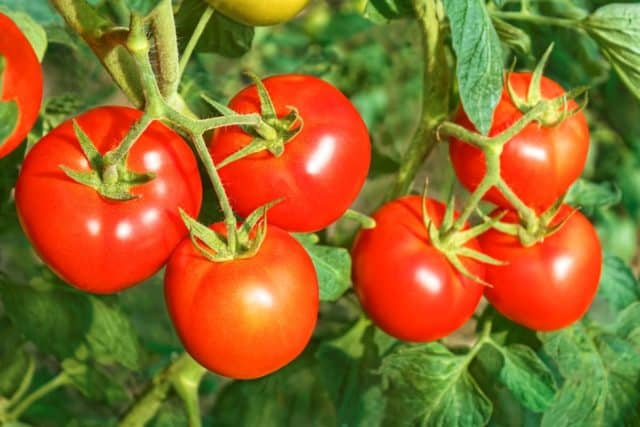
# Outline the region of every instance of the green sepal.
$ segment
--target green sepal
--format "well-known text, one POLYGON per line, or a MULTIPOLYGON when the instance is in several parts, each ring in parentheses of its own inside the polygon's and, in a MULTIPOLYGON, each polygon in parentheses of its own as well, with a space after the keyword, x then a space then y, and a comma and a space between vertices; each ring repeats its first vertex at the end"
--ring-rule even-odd
POLYGON ((254 210, 245 220, 238 230, 238 240, 241 245, 250 246, 250 234, 254 227, 260 223, 266 223, 268 210, 285 199, 283 197, 270 202, 254 210))
POLYGON ((179 208, 180 215, 188 230, 192 242, 201 254, 211 261, 220 262, 229 261, 234 258, 233 252, 228 246, 226 239, 222 237, 216 232, 210 228, 200 223, 189 215, 181 208, 179 208))
MULTIPOLYGON (((0 147, 4 144, 13 133, 18 125, 19 111, 17 102, 12 100, 8 101, 0 101, 0 147)), ((0 97, 3 93, 3 85, 5 62, 4 58, 0 53, 0 97)))

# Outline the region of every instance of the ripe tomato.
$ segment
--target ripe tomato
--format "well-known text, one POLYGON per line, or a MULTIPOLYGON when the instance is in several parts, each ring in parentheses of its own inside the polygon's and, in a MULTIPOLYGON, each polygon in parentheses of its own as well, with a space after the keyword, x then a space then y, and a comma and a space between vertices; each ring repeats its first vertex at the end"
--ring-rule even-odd
MULTIPOLYGON (((407 196, 386 204, 373 216, 377 223, 376 228, 362 231, 357 237, 352 251, 354 287, 364 309, 378 326, 389 334, 401 340, 420 342, 439 339, 454 331, 470 318, 478 304, 483 292, 483 286, 465 277, 452 266, 445 256, 432 246, 421 216, 422 198, 418 196, 407 196)), ((428 199, 427 206, 429 217, 438 226, 446 209, 441 203, 428 199)), ((484 266, 478 262, 462 258, 464 264, 475 276, 484 277, 484 266)), ((467 244, 474 249, 479 249, 478 243, 474 239, 467 244)))
MULTIPOLYGON (((580 175, 585 165, 589 146, 589 130, 583 112, 578 112, 554 127, 545 127, 535 122, 531 123, 507 143, 501 156, 501 174, 508 185, 527 205, 539 211, 546 209, 556 200, 567 191, 570 186, 580 175)), ((484 154, 477 148, 460 140, 452 139, 450 145, 450 154, 456 174, 462 183, 470 190, 474 190, 485 175, 485 163, 484 154)), ((513 102, 505 89, 494 113, 490 136, 500 134, 523 115, 513 102)), ((515 93, 522 97, 526 96, 532 78, 532 73, 511 73, 509 78, 515 93)), ((543 76, 541 83, 541 95, 546 98, 554 98, 563 94, 564 90, 555 82, 543 76)), ((510 207, 509 203, 495 187, 486 194, 485 199, 503 207, 510 207)), ((476 129, 462 110, 457 120, 459 124, 471 130, 476 129)), ((574 101, 569 101, 567 109, 572 110, 578 107, 574 101)))
POLYGON ((250 26, 262 26, 278 24, 291 20, 307 6, 311 0, 206 0, 219 12, 232 19, 250 26))
MULTIPOLYGON (((197 361, 210 370, 224 376, 239 379, 258 378, 280 369, 298 356, 309 342, 317 320, 319 300, 319 292, 317 278, 312 262, 304 248, 286 232, 274 226, 269 226, 266 237, 259 251, 254 257, 226 262, 210 262, 199 253, 187 237, 171 256, 165 275, 165 297, 171 318, 186 349, 197 361)), ((211 227, 224 234, 224 224, 218 223, 211 227)))
MULTIPOLYGON (((302 232, 312 232, 324 228, 336 220, 346 211, 357 196, 366 178, 370 162, 370 145, 368 131, 358 112, 346 97, 334 87, 318 78, 302 75, 282 75, 265 79, 263 83, 271 96, 279 117, 286 115, 290 106, 297 108, 304 123, 302 131, 285 145, 284 152, 279 158, 266 151, 256 153, 220 168, 219 172, 235 211, 245 217, 260 206, 280 198, 285 199, 269 211, 269 222, 289 231, 302 232)), ((209 150, 215 162, 220 162, 250 142, 253 138, 238 127, 221 128, 215 133, 209 150)), ((254 84, 235 96, 229 104, 230 108, 239 113, 251 113, 260 112, 260 104, 256 88, 254 84)))
MULTIPOLYGON (((174 132, 159 122, 153 122, 131 149, 127 162, 130 170, 138 172, 152 172, 157 175, 152 181, 132 188, 131 192, 140 198, 124 202, 107 200, 93 189, 70 179, 58 166, 63 165, 78 171, 90 171, 88 162, 77 141, 71 121, 67 121, 44 137, 29 153, 24 162, 16 187, 16 205, 23 228, 38 254, 63 280, 80 289, 101 294, 112 293, 134 285, 148 278, 161 268, 187 232, 178 212, 180 206, 192 216, 197 216, 201 205, 202 189, 196 160, 187 144, 174 132)), ((100 107, 84 113, 74 119, 92 140, 99 152, 104 153, 118 145, 131 126, 142 115, 138 110, 122 107, 100 107)))
MULTIPOLYGON (((495 230, 490 230, 479 238, 483 252, 490 256, 508 263, 502 266, 487 266, 486 280, 494 287, 485 289, 485 296, 499 312, 516 322, 535 330, 544 331, 556 330, 567 326, 579 319, 587 310, 596 294, 600 277, 602 261, 601 247, 595 230, 588 220, 580 213, 576 211, 562 228, 539 243, 527 248, 521 245, 518 238, 495 230)), ((564 205, 554 219, 556 224, 571 212, 571 208, 564 205)), ((515 214, 510 213, 503 221, 517 222, 515 214)))
POLYGON ((12 151, 24 140, 37 119, 43 95, 43 75, 37 56, 28 40, 10 18, 0 13, 0 55, 4 61, 4 72, 0 73, 1 83, 0 102, 16 101, 18 109, 18 119, 17 124, 11 134, 4 141, 0 140, 0 158, 4 157, 12 151))

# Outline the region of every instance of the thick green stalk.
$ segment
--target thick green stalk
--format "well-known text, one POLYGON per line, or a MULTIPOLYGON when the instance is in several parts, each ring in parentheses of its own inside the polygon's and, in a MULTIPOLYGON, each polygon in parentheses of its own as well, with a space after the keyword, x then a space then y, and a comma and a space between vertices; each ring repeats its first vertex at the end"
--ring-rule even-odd
POLYGON ((189 422, 189 427, 202 427, 199 403, 199 394, 198 392, 201 381, 207 370, 189 357, 190 361, 186 360, 183 368, 178 375, 174 376, 173 384, 174 388, 183 401, 185 406, 189 422))
POLYGON ((424 60, 422 104, 419 124, 413 136, 396 177, 396 181, 390 198, 395 198, 408 193, 419 169, 438 141, 435 129, 448 116, 450 85, 449 75, 450 71, 448 65, 440 18, 438 12, 439 0, 414 0, 413 4, 417 15, 420 29, 424 60))
POLYGON ((172 98, 178 93, 178 88, 180 80, 178 46, 175 28, 175 23, 172 4, 172 0, 164 0, 156 7, 151 16, 151 28, 153 32, 153 37, 155 41, 157 62, 158 80, 159 89, 164 98, 171 102, 172 98))

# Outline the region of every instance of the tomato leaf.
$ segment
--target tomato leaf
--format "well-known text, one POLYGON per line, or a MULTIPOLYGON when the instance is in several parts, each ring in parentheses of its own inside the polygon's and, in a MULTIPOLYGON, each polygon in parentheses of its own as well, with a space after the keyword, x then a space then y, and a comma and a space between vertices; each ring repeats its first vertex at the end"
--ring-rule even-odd
POLYGON ((580 207, 588 215, 592 215, 597 208, 604 208, 616 205, 622 201, 622 193, 618 187, 612 182, 606 182, 596 183, 584 179, 580 179, 571 186, 566 196, 565 202, 573 206, 580 207))
POLYGON ((322 372, 321 377, 333 401, 336 408, 337 425, 372 427, 381 425, 385 414, 386 401, 381 385, 380 376, 374 373, 381 363, 378 347, 374 339, 375 334, 380 334, 369 321, 361 318, 346 334, 330 341, 323 342, 320 346, 316 355, 322 372))
POLYGON ((507 386, 523 405, 535 412, 541 412, 547 409, 553 402, 556 392, 556 388, 553 376, 549 369, 531 348, 520 344, 503 347, 502 352, 504 363, 499 375, 500 380, 507 386))
POLYGON ((633 348, 632 344, 618 335, 606 332, 594 326, 588 327, 582 323, 578 323, 571 327, 554 333, 540 333, 539 337, 543 342, 545 351, 555 363, 564 379, 563 385, 553 405, 544 415, 542 422, 543 427, 630 425, 640 417, 638 406, 640 402, 640 390, 637 385, 640 380, 640 354, 633 348))
POLYGON ((455 355, 440 343, 435 342, 423 345, 411 345, 403 346, 384 359, 380 370, 390 386, 385 395, 390 396, 388 416, 406 425, 462 427, 484 426, 488 421, 492 411, 492 405, 468 371, 467 366, 470 361, 467 355, 455 355))
POLYGON ((316 245, 317 241, 314 235, 304 234, 295 234, 294 237, 304 246, 312 260, 318 276, 320 291, 320 301, 334 301, 341 297, 348 288, 351 287, 351 258, 349 252, 343 248, 320 245, 316 245))
POLYGON ((629 267, 618 257, 605 253, 603 261, 603 268, 599 285, 598 294, 607 301, 609 305, 616 313, 621 311, 636 301, 640 300, 640 287, 637 280, 629 267))
POLYGON ((640 4, 620 4, 608 4, 598 9, 582 21, 582 26, 598 43, 602 51, 625 84, 636 97, 640 99, 640 27, 638 23, 640 19, 640 4))
POLYGON ((115 381, 113 377, 107 373, 100 370, 99 367, 84 363, 73 358, 69 358, 61 362, 62 368, 69 377, 76 388, 86 397, 92 400, 113 404, 126 402, 128 399, 128 394, 124 386, 115 381))
MULTIPOLYGON (((251 47, 254 35, 254 28, 234 21, 219 13, 215 13, 206 27, 196 47, 194 52, 216 53, 226 57, 239 57, 248 52, 251 47)), ((207 7, 207 3, 201 0, 185 0, 176 14, 176 25, 181 52, 185 48, 200 18, 207 7)))
POLYGON ((462 105, 470 120, 481 133, 487 134, 491 126, 494 108, 500 98, 503 87, 503 53, 501 43, 484 4, 481 0, 445 0, 444 5, 450 23, 453 46, 457 59, 457 77, 462 105))
POLYGON ((162 0, 124 0, 124 2, 129 8, 133 12, 143 16, 146 16, 150 14, 152 10, 160 4, 162 0))
POLYGON ((390 20, 410 17, 414 15, 414 11, 411 0, 367 0, 362 12, 365 17, 370 20, 377 23, 383 23, 390 20))

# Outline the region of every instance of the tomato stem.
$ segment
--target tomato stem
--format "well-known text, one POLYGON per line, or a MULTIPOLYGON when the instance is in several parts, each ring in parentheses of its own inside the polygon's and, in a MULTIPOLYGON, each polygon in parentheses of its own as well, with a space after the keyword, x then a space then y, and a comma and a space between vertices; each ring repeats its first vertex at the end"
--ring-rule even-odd
POLYGON ((532 14, 528 12, 516 12, 496 11, 492 11, 491 15, 501 19, 528 22, 536 24, 556 26, 576 30, 580 30, 581 28, 577 21, 572 19, 554 17, 542 15, 532 14))
POLYGON ((62 372, 35 390, 24 399, 17 404, 13 410, 9 412, 7 418, 9 421, 16 420, 34 403, 57 388, 71 383, 71 380, 65 372, 62 372))
POLYGON ((155 9, 150 17, 151 26, 155 42, 158 74, 158 82, 161 93, 165 99, 170 99, 177 94, 181 75, 179 68, 179 62, 178 47, 175 22, 171 0, 163 0, 155 9))
POLYGON ((216 11, 211 7, 207 7, 200 18, 188 43, 183 52, 179 62, 179 76, 181 78, 198 43, 208 23, 216 11))
POLYGON ((21 381, 21 382, 17 390, 6 404, 7 408, 13 406, 20 401, 31 385, 35 373, 36 363, 34 356, 29 355, 27 370, 21 381))
POLYGON ((388 199, 396 198, 409 192, 417 174, 422 164, 434 148, 438 140, 435 129, 448 116, 449 110, 450 76, 442 28, 440 24, 444 17, 438 12, 438 0, 413 0, 413 5, 419 22, 424 61, 422 105, 419 124, 412 138, 396 177, 395 185, 388 199))

